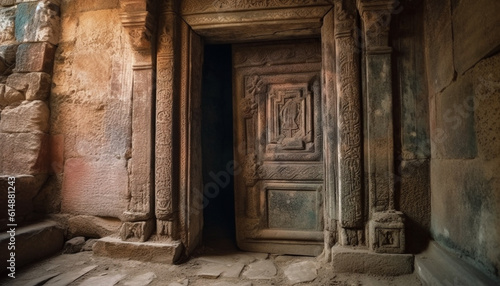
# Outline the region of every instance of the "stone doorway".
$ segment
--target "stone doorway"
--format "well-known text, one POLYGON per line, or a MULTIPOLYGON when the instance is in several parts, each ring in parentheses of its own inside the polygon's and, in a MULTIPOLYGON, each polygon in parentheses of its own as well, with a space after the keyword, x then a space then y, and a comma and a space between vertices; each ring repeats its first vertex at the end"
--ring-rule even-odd
POLYGON ((215 45, 204 45, 204 61, 203 65, 201 105, 202 109, 202 126, 201 131, 202 153, 203 191, 203 214, 204 220, 203 231, 203 243, 209 247, 231 249, 236 248, 235 239, 234 185, 232 165, 233 159, 233 123, 232 100, 232 77, 231 44, 219 44, 215 45))

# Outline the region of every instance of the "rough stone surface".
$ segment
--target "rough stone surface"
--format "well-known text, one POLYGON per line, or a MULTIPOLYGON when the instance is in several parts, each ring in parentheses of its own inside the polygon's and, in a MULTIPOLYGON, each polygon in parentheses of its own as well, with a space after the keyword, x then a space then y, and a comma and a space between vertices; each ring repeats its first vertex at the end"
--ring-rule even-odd
POLYGON ((93 254, 100 256, 105 256, 115 258, 127 258, 132 257, 136 260, 146 261, 160 263, 167 263, 172 264, 178 260, 182 251, 182 245, 178 242, 173 242, 169 243, 163 242, 146 242, 142 243, 136 242, 124 242, 117 238, 106 237, 97 241, 93 248, 93 254))
POLYGON ((477 155, 476 134, 474 120, 474 100, 472 83, 467 78, 454 83, 436 97, 436 127, 433 131, 431 139, 431 143, 433 148, 433 157, 438 158, 456 159, 463 158, 473 158, 477 155))
POLYGON ((413 272, 414 256, 410 254, 380 254, 371 252, 364 250, 358 250, 340 247, 337 246, 332 249, 332 260, 333 270, 337 273, 343 273, 347 272, 352 273, 367 273, 379 275, 390 275, 394 276, 412 273, 413 272))
POLYGON ((16 0, 0 0, 0 6, 10 6, 15 4, 16 2, 16 0))
POLYGON ((433 241, 429 245, 428 249, 421 254, 417 255, 415 259, 415 271, 419 276, 424 285, 430 285, 443 286, 452 284, 455 285, 479 285, 483 286, 490 285, 500 285, 500 279, 489 277, 479 270, 450 252, 443 248, 437 243, 433 241))
POLYGON ((82 251, 92 251, 94 245, 97 241, 97 239, 88 239, 85 243, 81 250, 82 251))
POLYGON ((148 285, 154 280, 157 278, 156 274, 153 272, 150 272, 140 275, 134 277, 124 283, 125 286, 144 286, 148 285))
POLYGON ((430 184, 430 165, 429 160, 413 160, 407 161, 405 160, 401 162, 399 181, 400 189, 396 192, 397 202, 399 202, 399 208, 405 215, 406 238, 407 252, 412 253, 419 253, 426 247, 429 236, 430 220, 431 215, 430 184))
POLYGON ((93 270, 98 266, 96 265, 90 265, 92 266, 83 267, 80 269, 75 270, 70 272, 67 272, 61 275, 55 277, 50 280, 46 283, 46 285, 59 286, 66 286, 73 282, 82 276, 93 270))
POLYGON ((2 110, 0 124, 0 132, 7 133, 33 133, 40 132, 47 133, 49 130, 49 108, 45 102, 37 100, 38 101, 24 102, 20 106, 8 107, 2 110))
POLYGON ((118 217, 126 207, 126 202, 127 176, 126 161, 114 158, 107 157, 97 158, 73 158, 66 160, 64 168, 65 172, 62 189, 62 208, 63 212, 74 214, 91 215, 106 217, 118 217))
MULTIPOLYGON (((63 230, 59 228, 55 222, 45 221, 24 227, 20 227, 16 229, 16 268, 21 267, 25 265, 52 255, 61 250, 63 243, 63 230)), ((0 246, 3 249, 7 249, 7 245, 9 242, 10 234, 2 231, 0 235, 0 246)), ((2 263, 3 269, 6 269, 6 262, 5 259, 2 263)))
POLYGON ((71 254, 75 253, 80 252, 85 244, 85 238, 83 237, 75 237, 65 242, 63 250, 63 253, 67 254, 71 254))
POLYGON ((40 133, 20 133, 14 134, 0 133, 0 146, 2 146, 2 156, 0 156, 0 174, 21 175, 26 175, 47 174, 48 172, 47 156, 48 146, 48 135, 40 133))
POLYGON ((0 84, 0 106, 3 106, 14 105, 18 104, 25 99, 25 97, 22 93, 15 89, 9 86, 4 84, 0 84))
POLYGON ((453 39, 451 17, 451 9, 450 0, 443 1, 426 1, 425 18, 424 22, 425 24, 427 59, 427 72, 428 76, 429 92, 433 94, 437 93, 450 84, 454 77, 455 69, 453 59, 453 39))
POLYGON ((205 278, 215 279, 219 277, 222 273, 226 267, 225 265, 217 264, 207 264, 202 266, 202 268, 198 271, 196 275, 200 277, 205 278))
POLYGON ((78 285, 83 286, 90 286, 101 285, 112 286, 116 284, 126 277, 126 275, 124 274, 109 275, 105 273, 98 276, 96 276, 89 278, 85 280, 80 284, 78 285))
POLYGON ((59 8, 56 2, 52 0, 47 0, 43 1, 21 3, 17 5, 18 12, 17 13, 15 34, 17 42, 48 42, 54 45, 57 45, 59 40, 60 29, 59 8))
POLYGON ((249 279, 270 279, 277 275, 277 269, 273 262, 269 260, 264 260, 262 261, 258 261, 248 265, 248 269, 243 272, 243 276, 244 276, 249 279))
POLYGON ((34 73, 22 74, 16 73, 9 76, 6 84, 16 89, 25 93, 26 99, 30 101, 35 100, 45 100, 48 96, 50 91, 51 85, 51 77, 49 74, 42 72, 32 72, 34 73))
POLYGON ((455 65, 459 74, 463 73, 485 57, 496 51, 500 48, 500 31, 498 28, 500 25, 500 2, 496 1, 482 0, 462 0, 455 9, 453 15, 454 58, 455 65))
POLYGON ((5 64, 9 66, 14 66, 16 61, 16 56, 18 45, 19 44, 2 45, 4 44, 0 45, 0 58, 2 58, 5 64))
MULTIPOLYGON (((38 175, 34 176, 30 175, 24 175, 20 176, 16 176, 15 184, 16 192, 16 219, 18 222, 22 221, 25 217, 30 215, 34 209, 33 202, 33 198, 35 197, 46 180, 46 175, 38 175)), ((0 172, 0 187, 2 190, 6 190, 10 187, 8 178, 9 174, 0 172), (6 175, 1 175, 3 174, 8 174, 6 175)), ((8 201, 8 197, 5 195, 0 197, 0 205, 7 206, 8 201)), ((0 213, 0 221, 6 220, 8 217, 7 211, 0 213)), ((2 230, 7 226, 3 225, 0 225, 0 230, 2 230)))
POLYGON ((26 43, 20 44, 17 51, 16 60, 16 68, 13 70, 16 72, 42 72, 51 73, 54 59, 55 47, 51 44, 42 42, 40 43, 26 43))
POLYGON ((12 7, 4 8, 0 7, 0 44, 6 44, 11 42, 15 42, 15 23, 16 7, 12 7))
POLYGON ((77 215, 69 218, 67 222, 68 226, 68 236, 71 237, 82 236, 96 238, 101 238, 118 232, 120 228, 121 223, 118 219, 106 218, 84 215, 77 215))
POLYGON ((291 284, 293 284, 312 281, 317 278, 317 270, 318 264, 312 261, 304 261, 289 265, 284 271, 285 275, 291 284))

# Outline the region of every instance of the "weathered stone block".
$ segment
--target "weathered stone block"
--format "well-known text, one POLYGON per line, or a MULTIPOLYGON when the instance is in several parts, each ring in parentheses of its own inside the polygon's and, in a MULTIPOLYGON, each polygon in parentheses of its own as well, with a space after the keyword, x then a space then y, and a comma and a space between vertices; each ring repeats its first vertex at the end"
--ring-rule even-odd
POLYGON ((431 143, 433 156, 436 158, 458 159, 463 158, 473 158, 477 155, 476 136, 474 117, 475 107, 473 90, 472 85, 468 79, 461 77, 440 94, 436 97, 436 128, 432 132, 431 143))
POLYGON ((0 6, 11 6, 15 4, 16 2, 16 0, 0 0, 0 6))
MULTIPOLYGON (((34 176, 30 175, 22 175, 20 176, 15 176, 16 205, 16 221, 20 222, 25 216, 32 214, 33 210, 33 199, 38 193, 40 189, 45 182, 48 175, 38 175, 34 176)), ((0 173, 5 175, 0 175, 0 187, 2 190, 6 190, 10 187, 8 177, 11 174, 0 173)), ((7 194, 0 196, 0 205, 7 206, 8 200, 7 194)), ((7 219, 9 214, 5 211, 0 213, 0 219, 7 219)), ((3 227, 5 226, 0 226, 0 231, 3 227)))
POLYGON ((83 237, 75 237, 65 242, 63 250, 63 253, 67 254, 71 254, 75 253, 80 252, 85 244, 85 238, 83 237))
MULTIPOLYGON (((16 232, 16 267, 20 267, 52 255, 61 250, 64 240, 63 230, 54 222, 49 221, 45 221, 24 227, 18 228, 16 232)), ((9 242, 9 234, 4 232, 0 233, 0 245, 1 249, 6 249, 9 242)), ((4 261, 2 265, 4 265, 3 269, 5 269, 7 263, 4 261)))
POLYGON ((25 97, 22 93, 15 89, 11 87, 4 84, 0 84, 0 106, 5 106, 17 104, 24 100, 26 98, 25 97))
POLYGON ((369 245, 370 249, 378 253, 404 253, 406 248, 405 239, 405 227, 404 222, 405 218, 402 212, 389 211, 387 212, 377 212, 372 214, 372 218, 369 224, 369 245))
POLYGON ((65 11, 65 13, 71 13, 102 10, 112 9, 116 9, 120 8, 119 0, 110 0, 106 1, 98 0, 81 0, 77 1, 63 1, 62 4, 61 9, 65 11))
POLYGON ((473 66, 483 58, 498 50, 500 46, 500 29, 497 28, 500 26, 500 1, 482 0, 461 0, 454 12, 453 19, 454 53, 454 61, 458 73, 461 74, 473 66))
POLYGON ((450 8, 451 10, 450 0, 442 1, 426 1, 425 18, 425 28, 427 52, 427 71, 430 90, 431 94, 435 94, 450 84, 454 77, 453 46, 451 15, 450 8))
POLYGON ((96 217, 94 216, 80 215, 70 217, 67 222, 68 228, 68 236, 71 237, 82 236, 96 238, 100 238, 114 234, 118 233, 120 229, 121 222, 117 219, 96 217))
POLYGON ((14 7, 4 8, 0 7, 0 44, 5 44, 13 42, 15 42, 15 22, 16 8, 14 7))
POLYGON ((124 222, 121 227, 120 234, 121 239, 125 241, 140 241, 142 242, 147 241, 153 232, 155 225, 155 220, 151 219, 150 220, 138 222, 124 222))
POLYGON ((0 146, 2 146, 2 152, 0 156, 0 174, 19 175, 25 175, 48 174, 48 162, 47 158, 48 152, 48 135, 41 133, 20 133, 14 134, 0 133, 0 146))
POLYGON ((67 159, 64 168, 65 172, 62 189, 62 211, 71 214, 79 214, 92 215, 104 217, 119 217, 126 208, 127 203, 126 196, 128 181, 128 175, 126 165, 126 160, 112 157, 102 157, 98 159, 92 158, 75 158, 67 159))
POLYGON ((59 5, 50 0, 21 3, 17 5, 18 9, 17 11, 15 35, 18 42, 48 42, 54 45, 58 44, 59 40, 60 21, 59 14, 59 5))
POLYGON ((11 66, 15 65, 16 56, 18 45, 19 44, 12 44, 10 45, 6 45, 0 46, 0 56, 4 61, 6 65, 11 66))
POLYGON ((366 250, 353 249, 336 246, 332 248, 332 261, 333 271, 336 273, 359 273, 381 275, 389 275, 394 276, 399 275, 410 274, 413 272, 414 256, 410 254, 382 254, 370 252, 366 250))
POLYGON ((15 73, 9 76, 7 80, 7 85, 11 86, 19 91, 25 92, 26 96, 26 100, 45 100, 48 96, 50 92, 51 84, 51 76, 44 72, 35 72, 26 74, 22 73, 15 73))
POLYGON ((19 45, 16 57, 16 65, 15 72, 42 72, 51 73, 54 58, 55 48, 54 46, 48 43, 42 42, 44 43, 26 43, 19 45))
POLYGON ((93 248, 93 254, 100 256, 105 256, 113 258, 132 258, 136 260, 158 263, 168 263, 172 264, 178 260, 182 253, 183 247, 180 242, 172 242, 168 243, 156 242, 126 242, 122 241, 117 238, 105 237, 96 242, 93 248))
POLYGON ((9 106, 2 110, 0 124, 0 132, 7 133, 20 133, 41 132, 48 133, 49 129, 49 108, 45 102, 37 100, 38 101, 24 102, 18 106, 9 106))

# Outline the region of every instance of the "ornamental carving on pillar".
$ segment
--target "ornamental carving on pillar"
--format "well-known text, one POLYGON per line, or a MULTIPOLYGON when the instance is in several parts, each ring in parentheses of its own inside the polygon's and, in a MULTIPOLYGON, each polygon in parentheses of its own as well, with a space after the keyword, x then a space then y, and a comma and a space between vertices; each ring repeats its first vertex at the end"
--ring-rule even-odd
POLYGON ((153 29, 153 16, 147 9, 152 5, 149 5, 148 0, 120 0, 120 4, 122 12, 120 15, 123 27, 125 28, 129 36, 129 40, 133 49, 137 51, 148 50, 151 48, 151 44, 153 29))
POLYGON ((365 37, 365 41, 367 48, 387 47, 388 45, 391 16, 395 9, 398 1, 394 0, 358 0, 357 3, 358 9, 364 24, 365 37))
POLYGON ((360 82, 359 51, 357 50, 355 32, 355 10, 350 7, 345 7, 342 1, 337 1, 335 5, 336 13, 336 27, 335 38, 337 61, 337 83, 338 105, 338 150, 339 186, 338 186, 340 206, 340 223, 342 227, 351 228, 359 228, 363 227, 362 205, 362 175, 361 152, 361 113, 360 90, 360 82))

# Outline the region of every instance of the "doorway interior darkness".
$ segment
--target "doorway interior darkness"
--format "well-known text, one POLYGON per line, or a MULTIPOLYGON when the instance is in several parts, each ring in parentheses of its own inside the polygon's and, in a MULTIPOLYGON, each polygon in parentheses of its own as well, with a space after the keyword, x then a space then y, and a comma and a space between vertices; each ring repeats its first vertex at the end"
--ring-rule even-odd
POLYGON ((224 45, 206 45, 204 49, 204 57, 202 87, 202 157, 204 204, 203 214, 204 218, 203 240, 204 244, 216 247, 222 247, 235 248, 235 238, 234 186, 233 171, 226 168, 233 165, 233 129, 232 96, 232 69, 231 44, 224 45))

